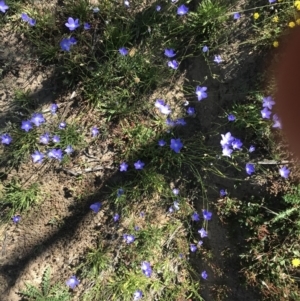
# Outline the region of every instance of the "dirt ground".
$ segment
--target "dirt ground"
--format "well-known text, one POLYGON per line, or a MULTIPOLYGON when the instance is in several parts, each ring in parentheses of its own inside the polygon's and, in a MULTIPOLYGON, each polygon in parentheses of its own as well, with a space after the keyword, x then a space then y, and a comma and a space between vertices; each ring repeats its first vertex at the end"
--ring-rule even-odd
MULTIPOLYGON (((112 214, 113 210, 101 195, 107 183, 117 180, 114 150, 111 146, 112 136, 99 141, 85 152, 96 158, 96 162, 91 162, 90 158, 84 153, 77 154, 76 160, 87 162, 91 168, 99 167, 98 172, 84 173, 81 181, 58 167, 54 168, 46 165, 39 169, 32 164, 22 165, 8 177, 12 177, 17 174, 30 184, 38 180, 42 182, 43 199, 18 225, 10 224, 2 228, 0 234, 0 289, 1 301, 16 301, 21 299, 16 292, 24 288, 24 283, 40 284, 43 273, 47 266, 51 266, 53 281, 64 279, 80 262, 88 250, 96 246, 100 239, 109 239, 113 231, 111 221, 106 217, 112 214), (89 205, 97 200, 103 203, 103 209, 95 216, 89 209, 89 205)), ((202 57, 189 59, 184 64, 187 78, 192 82, 197 81, 204 82, 210 92, 209 97, 200 103, 195 103, 197 115, 194 121, 203 132, 210 131, 217 123, 216 117, 222 113, 222 108, 227 108, 235 101, 242 100, 255 83, 256 74, 260 72, 262 67, 262 58, 249 46, 239 47, 243 37, 233 33, 230 47, 225 46, 219 50, 224 61, 220 66, 214 65, 208 66, 202 57), (219 74, 218 78, 206 77, 210 72, 210 67, 213 74, 219 74)), ((32 98, 38 103, 43 112, 54 101, 63 105, 68 101, 67 96, 59 94, 56 89, 57 84, 53 75, 53 66, 44 67, 40 65, 36 57, 31 57, 30 50, 22 36, 12 34, 8 28, 0 33, 1 46, 0 51, 0 67, 4 70, 0 85, 0 126, 3 126, 14 112, 11 101, 15 90, 30 90, 32 98)), ((214 264, 193 262, 198 270, 206 269, 209 277, 202 291, 203 298, 207 301, 217 300, 216 294, 228 296, 221 300, 242 301, 259 301, 259 296, 251 290, 244 288, 239 277, 238 241, 234 244, 229 237, 229 231, 219 221, 216 214, 209 226, 209 239, 208 246, 215 260, 214 264)), ((221 188, 230 189, 234 183, 215 178, 212 189, 208 194, 212 203, 218 199, 218 192, 221 188)), ((83 281, 81 289, 76 291, 74 300, 78 300, 79 293, 88 287, 83 281)), ((209 141, 213 147, 219 145, 219 141, 214 138, 209 141)), ((77 108, 67 113, 67 118, 73 118, 77 108)), ((68 169, 78 171, 78 168, 75 164, 68 169)), ((94 125, 101 126, 101 120, 94 125)), ((246 183, 247 189, 253 188, 246 183)))

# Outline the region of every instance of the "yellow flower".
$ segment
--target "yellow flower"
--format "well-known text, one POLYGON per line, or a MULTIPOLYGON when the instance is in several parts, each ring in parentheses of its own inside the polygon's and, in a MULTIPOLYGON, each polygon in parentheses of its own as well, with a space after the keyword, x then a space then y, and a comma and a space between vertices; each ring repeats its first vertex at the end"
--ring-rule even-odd
POLYGON ((278 41, 274 41, 273 44, 273 45, 276 49, 279 45, 279 42, 278 41))
POLYGON ((294 5, 298 11, 299 9, 300 11, 300 1, 296 0, 298 1, 295 1, 294 5))
POLYGON ((296 267, 300 266, 300 259, 296 258, 295 257, 292 261, 293 268, 294 267, 296 267))
POLYGON ((279 17, 277 16, 276 16, 271 20, 276 23, 279 21, 279 17))
POLYGON ((256 14, 255 12, 253 16, 255 20, 259 18, 259 13, 256 12, 256 14))
POLYGON ((297 19, 296 22, 297 25, 300 25, 300 19, 297 19))
POLYGON ((296 26, 295 22, 291 21, 293 22, 289 22, 288 26, 291 28, 292 28, 296 26))

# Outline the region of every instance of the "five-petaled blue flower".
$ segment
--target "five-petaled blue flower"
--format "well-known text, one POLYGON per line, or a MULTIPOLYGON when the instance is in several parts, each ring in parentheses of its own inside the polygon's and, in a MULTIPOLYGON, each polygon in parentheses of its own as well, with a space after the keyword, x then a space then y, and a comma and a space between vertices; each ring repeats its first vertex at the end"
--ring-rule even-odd
POLYGON ((158 145, 162 147, 166 145, 166 142, 165 141, 161 139, 161 140, 158 141, 158 145))
POLYGON ((186 120, 185 122, 184 118, 178 118, 175 122, 176 125, 180 125, 185 126, 186 124, 186 120))
POLYGON ((245 168, 248 175, 250 175, 255 172, 255 166, 251 163, 247 163, 246 166, 246 168, 245 168))
POLYGON ((45 145, 49 143, 50 137, 49 133, 46 133, 40 136, 40 143, 45 144, 45 145))
POLYGON ((283 166, 283 167, 279 169, 280 176, 286 179, 287 179, 290 173, 290 170, 285 166, 283 166))
POLYGON ((31 121, 27 120, 28 121, 22 121, 21 129, 25 130, 27 132, 32 129, 31 121))
POLYGON ((96 213, 98 213, 101 207, 101 203, 99 202, 97 202, 95 203, 91 205, 90 204, 90 209, 94 211, 96 213))
POLYGON ((156 11, 160 11, 161 10, 161 6, 159 5, 156 6, 156 11))
POLYGON ((128 50, 124 47, 122 47, 119 49, 119 53, 123 56, 126 56, 128 54, 128 50))
POLYGON ((50 158, 57 159, 59 161, 61 161, 63 156, 63 153, 61 149, 51 149, 48 153, 48 157, 50 158))
POLYGON ((194 212, 191 217, 192 221, 195 221, 196 222, 200 220, 200 217, 198 213, 196 212, 194 212))
POLYGON ((179 6, 177 10, 177 14, 180 15, 184 15, 188 13, 189 9, 190 8, 186 7, 183 3, 183 5, 179 6))
POLYGON ((89 30, 91 28, 90 24, 85 22, 84 24, 84 28, 85 30, 89 30))
POLYGON ((194 115, 195 113, 195 109, 192 107, 188 107, 187 110, 187 114, 190 115, 194 115))
POLYGON ((135 238, 133 235, 128 234, 124 234, 123 237, 126 243, 129 244, 134 242, 135 238))
POLYGON ((249 150, 248 150, 250 153, 255 151, 255 148, 252 144, 249 148, 249 150))
POLYGON ((270 119, 271 111, 270 112, 266 106, 262 111, 261 109, 261 112, 262 118, 266 119, 270 119))
POLYGON ((175 55, 176 57, 176 54, 174 50, 175 49, 165 49, 164 53, 165 55, 166 56, 170 58, 174 57, 175 55))
POLYGON ((144 165, 146 164, 144 163, 140 160, 138 160, 138 161, 134 163, 135 169, 138 170, 139 170, 143 169, 144 165))
POLYGON ((236 118, 235 115, 231 114, 228 115, 228 120, 231 121, 235 121, 236 118))
POLYGON ((169 67, 175 70, 178 69, 179 64, 178 63, 176 60, 171 60, 173 61, 168 61, 168 67, 169 67))
POLYGON ((72 153, 73 153, 74 150, 73 149, 71 145, 68 145, 64 151, 69 155, 72 153))
POLYGON ((211 220, 212 216, 212 212, 210 212, 204 209, 202 212, 203 212, 204 221, 205 220, 211 220))
POLYGON ((206 271, 204 271, 201 273, 201 277, 205 280, 207 279, 208 275, 206 271))
POLYGON ((21 18, 24 22, 28 22, 29 20, 29 15, 28 17, 27 13, 23 13, 21 14, 21 18))
POLYGON ((191 252, 196 252, 197 250, 197 246, 194 244, 190 244, 190 248, 191 252))
POLYGON ((36 126, 38 127, 39 126, 43 123, 45 123, 45 120, 42 114, 40 113, 34 113, 32 116, 31 121, 30 119, 31 123, 32 123, 36 126))
POLYGON ((4 1, 0 1, 0 11, 3 13, 7 12, 6 11, 9 7, 9 5, 8 7, 4 1))
POLYGON ((115 222, 119 221, 120 217, 120 216, 117 212, 113 217, 114 222, 115 222))
POLYGON ((128 167, 128 164, 125 162, 124 162, 120 164, 120 171, 123 172, 123 171, 127 171, 128 167))
POLYGON ((220 55, 215 55, 214 60, 214 62, 218 63, 218 64, 222 62, 223 61, 220 55))
POLYGON ((176 153, 180 153, 181 148, 182 150, 183 145, 180 139, 180 138, 176 139, 171 139, 170 148, 176 153))
POLYGON ((37 150, 31 155, 31 156, 33 160, 34 163, 41 163, 43 161, 44 155, 45 154, 43 154, 37 150))
POLYGON ((6 133, 5 133, 3 134, 2 134, 0 138, 1 138, 1 143, 4 144, 9 145, 11 143, 12 139, 10 135, 6 133))
POLYGON ((20 215, 16 215, 12 217, 13 224, 14 222, 15 224, 19 222, 21 218, 21 216, 20 215))
POLYGON ((146 275, 144 276, 151 277, 152 271, 152 269, 150 263, 146 261, 145 261, 143 262, 142 262, 141 266, 142 272, 146 275))
POLYGON ((52 138, 52 141, 55 143, 59 143, 60 141, 60 137, 58 135, 54 135, 52 138))
POLYGON ((80 282, 76 277, 77 276, 72 276, 66 281, 66 285, 72 289, 74 290, 76 286, 78 286, 80 282))
POLYGON ((200 101, 205 98, 207 98, 207 92, 206 94, 207 87, 203 87, 197 86, 196 89, 196 93, 198 100, 199 101, 200 101))
POLYGON ((59 129, 65 129, 67 125, 66 124, 65 122, 61 122, 59 125, 59 129))
POLYGON ((143 296, 143 294, 141 290, 136 290, 133 295, 133 300, 136 301, 140 300, 143 296))
POLYGON ((96 137, 99 133, 99 129, 95 126, 94 126, 91 131, 92 133, 92 137, 96 137))
POLYGON ((52 114, 55 114, 58 108, 58 105, 54 103, 52 105, 51 103, 50 110, 52 114))
POLYGON ((68 21, 69 22, 65 23, 65 26, 69 28, 70 31, 73 31, 80 26, 79 19, 73 19, 71 16, 70 18, 69 16, 68 21))
POLYGON ((240 19, 241 15, 239 14, 241 13, 235 12, 233 16, 233 19, 236 20, 240 19))
POLYGON ((77 42, 77 40, 73 37, 69 38, 66 38, 62 39, 61 43, 60 41, 60 46, 63 51, 70 51, 71 46, 75 45, 77 42))
POLYGON ((202 52, 206 53, 209 49, 209 47, 205 45, 204 47, 203 45, 202 52))
POLYGON ((225 197, 227 194, 226 190, 222 189, 220 191, 220 195, 221 197, 225 197))
POLYGON ((208 236, 207 233, 204 228, 200 228, 202 229, 198 230, 199 235, 200 233, 201 238, 207 237, 208 236))
POLYGON ((280 120, 277 114, 274 114, 272 118, 274 122, 272 126, 274 128, 280 128, 281 130, 282 126, 282 125, 280 120))
POLYGON ((178 188, 174 188, 172 191, 174 195, 178 195, 179 193, 179 189, 178 188))

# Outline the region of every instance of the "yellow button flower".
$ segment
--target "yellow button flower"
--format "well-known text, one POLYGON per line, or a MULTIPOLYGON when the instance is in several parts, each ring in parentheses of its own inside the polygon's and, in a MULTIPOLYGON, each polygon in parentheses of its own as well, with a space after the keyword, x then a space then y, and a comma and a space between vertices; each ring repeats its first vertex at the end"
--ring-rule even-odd
POLYGON ((300 25, 300 19, 297 19, 296 22, 297 25, 300 25))
POLYGON ((271 20, 276 23, 279 21, 279 17, 277 16, 276 16, 271 20))
POLYGON ((296 26, 295 22, 291 21, 293 22, 289 22, 288 26, 291 28, 292 28, 296 26))
POLYGON ((253 16, 255 20, 259 18, 260 14, 259 16, 259 13, 256 12, 256 14, 255 12, 253 16))
POLYGON ((298 267, 300 264, 300 259, 296 258, 295 257, 292 261, 293 268, 294 267, 298 267))
POLYGON ((279 45, 279 42, 278 41, 274 41, 273 44, 273 45, 276 49, 279 45))

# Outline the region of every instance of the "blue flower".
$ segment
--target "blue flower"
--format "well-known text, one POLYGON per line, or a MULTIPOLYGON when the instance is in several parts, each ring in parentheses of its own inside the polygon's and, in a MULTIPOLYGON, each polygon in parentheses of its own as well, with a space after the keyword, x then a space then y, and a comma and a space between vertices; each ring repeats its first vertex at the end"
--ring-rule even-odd
POLYGON ((65 150, 65 151, 69 156, 72 152, 73 153, 74 150, 73 149, 71 145, 68 145, 65 150))
POLYGON ((246 171, 248 175, 250 175, 255 172, 255 166, 251 163, 247 163, 246 166, 246 171))
POLYGON ((233 149, 237 149, 240 150, 243 144, 240 139, 235 138, 232 142, 231 144, 233 149))
POLYGON ((69 22, 65 23, 65 26, 69 28, 70 31, 73 31, 80 26, 79 21, 79 19, 75 19, 75 21, 71 16, 70 18, 69 16, 68 21, 69 22))
POLYGON ((21 15, 21 19, 26 22, 28 22, 30 18, 29 17, 27 14, 28 13, 22 13, 21 15))
POLYGON ((128 54, 128 50, 124 47, 122 47, 119 49, 119 53, 123 56, 126 56, 128 54))
POLYGON ((143 263, 142 261, 141 267, 142 271, 145 275, 147 277, 151 277, 152 271, 152 269, 149 262, 145 261, 143 263))
POLYGON ((63 156, 63 153, 61 149, 53 149, 48 152, 48 156, 49 158, 58 159, 56 160, 61 161, 63 156))
POLYGON ((262 118, 266 119, 270 119, 271 111, 270 112, 266 106, 262 111, 261 109, 261 112, 262 118))
POLYGON ((204 47, 203 45, 202 52, 206 53, 209 49, 208 46, 205 45, 204 47))
POLYGON ((170 148, 176 153, 180 153, 181 148, 182 150, 183 145, 180 139, 180 138, 176 139, 171 139, 170 148))
POLYGON ((169 118, 167 118, 166 121, 166 125, 172 127, 175 125, 175 122, 169 118))
POLYGON ((290 173, 290 170, 285 166, 283 166, 283 167, 279 169, 280 176, 286 179, 287 179, 290 173))
POLYGON ((136 301, 140 300, 143 296, 143 294, 141 290, 136 290, 133 295, 134 300, 133 298, 133 300, 136 301))
POLYGON ((55 114, 58 108, 58 105, 54 103, 52 105, 51 103, 50 110, 52 114, 55 114))
POLYGON ((162 147, 166 145, 166 142, 163 140, 159 140, 158 143, 158 145, 162 147))
POLYGON ((188 13, 189 9, 190 8, 186 7, 183 3, 183 5, 179 6, 177 10, 177 14, 180 15, 184 15, 188 13))
POLYGON ((77 42, 77 40, 73 37, 69 38, 66 38, 62 39, 61 43, 60 41, 60 46, 63 51, 70 51, 71 46, 75 45, 77 42))
POLYGON ((27 120, 28 121, 22 121, 21 129, 25 130, 27 132, 32 129, 31 121, 27 120))
POLYGON ((7 12, 6 11, 9 7, 9 5, 8 7, 4 1, 0 1, 0 11, 3 13, 7 12))
POLYGON ((30 119, 31 123, 32 123, 36 126, 38 127, 43 123, 45 123, 45 120, 42 114, 40 113, 34 113, 32 116, 31 121, 30 119))
POLYGON ((90 209, 94 211, 96 213, 98 213, 101 207, 101 203, 99 202, 97 202, 95 203, 91 205, 90 204, 90 209))
POLYGON ((232 155, 233 150, 228 147, 230 146, 225 145, 222 150, 222 155, 224 156, 231 157, 231 153, 232 155))
POLYGON ((117 191, 117 197, 119 197, 124 194, 124 189, 123 188, 119 188, 117 191))
POLYGON ((241 13, 235 12, 233 16, 233 19, 236 20, 240 19, 241 15, 239 14, 241 13))
POLYGON ((114 222, 115 222, 119 221, 120 217, 120 215, 116 213, 113 217, 114 222))
POLYGON ((159 5, 156 6, 156 11, 160 11, 161 10, 161 6, 159 5))
POLYGON ((126 243, 129 244, 133 243, 135 239, 135 237, 133 235, 125 234, 124 233, 123 237, 126 243))
POLYGON ((196 252, 197 250, 197 246, 194 244, 190 244, 190 248, 191 252, 196 252))
POLYGON ((120 164, 120 171, 123 172, 123 171, 127 171, 128 167, 128 164, 125 162, 124 162, 120 164))
POLYGON ((40 143, 45 144, 45 145, 49 143, 50 137, 49 133, 46 133, 40 136, 40 143))
POLYGON ((212 216, 212 212, 210 212, 204 209, 202 212, 203 212, 203 213, 204 220, 208 220, 207 221, 211 220, 212 216))
POLYGON ((66 285, 72 289, 74 290, 75 287, 79 285, 80 281, 75 277, 77 276, 72 276, 66 281, 66 285))
POLYGON ((214 60, 214 62, 218 63, 218 64, 222 62, 223 61, 220 55, 215 55, 214 60))
POLYGON ((207 237, 207 233, 204 228, 200 228, 202 229, 198 230, 199 235, 200 233, 201 238, 207 237))
POLYGON ((198 213, 196 212, 194 212, 191 217, 192 221, 196 221, 194 222, 200 221, 200 217, 198 213))
POLYGON ((180 125, 185 126, 186 124, 185 120, 183 119, 185 118, 180 118, 176 120, 175 123, 176 125, 180 125))
POLYGON ((232 136, 230 132, 228 132, 224 135, 225 134, 221 134, 222 140, 221 139, 220 143, 222 147, 229 146, 230 146, 231 142, 232 143, 235 138, 232 136))
POLYGON ((36 24, 36 20, 31 18, 29 18, 28 22, 30 26, 35 26, 36 24))
POLYGON ((197 86, 196 89, 196 94, 198 98, 198 101, 200 101, 205 98, 207 98, 207 92, 206 94, 207 87, 203 87, 197 86))
POLYGON ((134 163, 135 169, 138 170, 139 170, 143 169, 144 165, 146 164, 144 163, 140 160, 138 160, 138 161, 134 163))
POLYGON ((249 148, 249 150, 250 154, 251 152, 255 151, 255 148, 252 144, 249 148))
POLYGON ((165 49, 164 53, 165 55, 166 56, 170 58, 174 57, 175 55, 176 57, 176 52, 175 54, 174 49, 165 49))
POLYGON ((96 137, 99 133, 99 129, 95 126, 94 126, 91 131, 92 133, 92 137, 96 137))
POLYGON ((84 24, 84 28, 85 30, 89 30, 91 28, 90 24, 85 22, 84 24))
POLYGON ((231 121, 235 121, 236 118, 233 114, 229 114, 228 116, 228 120, 231 121))
POLYGON ((195 113, 195 109, 192 107, 188 107, 187 110, 187 114, 190 115, 194 115, 195 113))
POLYGON ((220 191, 220 195, 221 197, 225 197, 227 194, 226 190, 222 189, 220 191))
POLYGON ((3 133, 0 137, 1 139, 1 143, 4 144, 9 145, 11 143, 12 139, 10 135, 6 133, 4 135, 3 133))
POLYGON ((169 67, 175 70, 178 69, 179 64, 178 63, 176 60, 171 60, 173 61, 168 61, 168 67, 169 67))
POLYGON ((205 280, 207 279, 208 275, 206 271, 204 271, 201 273, 201 277, 205 280))
POLYGON ((53 142, 55 143, 59 143, 60 141, 60 137, 58 135, 54 135, 52 139, 53 142))
POLYGON ((61 122, 59 125, 59 129, 65 129, 67 125, 66 124, 65 122, 61 122))
POLYGON ((274 122, 272 126, 274 128, 280 128, 281 130, 282 126, 282 125, 280 120, 277 114, 274 114, 272 118, 274 122))
POLYGON ((174 195, 178 195, 179 193, 179 189, 178 188, 174 188, 172 191, 174 195))
POLYGON ((21 216, 20 215, 16 215, 12 217, 13 224, 14 222, 15 224, 19 222, 21 218, 21 216))
POLYGON ((41 163, 43 160, 44 156, 45 155, 38 151, 35 151, 34 154, 31 155, 32 158, 34 163, 41 163))

